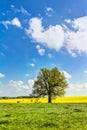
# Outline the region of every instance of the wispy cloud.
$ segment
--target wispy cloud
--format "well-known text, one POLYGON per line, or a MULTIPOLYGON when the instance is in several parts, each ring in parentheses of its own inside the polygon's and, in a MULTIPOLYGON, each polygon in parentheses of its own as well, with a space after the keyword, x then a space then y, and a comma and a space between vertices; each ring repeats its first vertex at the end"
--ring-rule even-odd
POLYGON ((70 96, 73 95, 71 96, 77 95, 81 95, 79 96, 84 95, 86 95, 87 93, 86 94, 87 90, 87 82, 83 82, 85 83, 79 83, 69 84, 69 88, 66 89, 66 95, 70 96))
POLYGON ((2 52, 0 52, 0 56, 4 56, 6 55, 2 52))
POLYGON ((1 73, 0 74, 0 78, 2 78, 6 77, 5 74, 1 73))
POLYGON ((11 8, 14 8, 16 6, 12 5, 11 4, 11 8))
POLYGON ((25 15, 31 15, 27 10, 22 7, 21 6, 20 11, 21 13, 25 15))
POLYGON ((29 63, 30 66, 33 67, 36 65, 33 63, 29 63))
POLYGON ((67 72, 68 71, 63 70, 62 72, 63 72, 66 78, 67 79, 73 78, 72 77, 72 75, 67 72))
POLYGON ((5 14, 6 13, 2 12, 2 15, 5 16, 5 14))
POLYGON ((31 74, 27 73, 26 72, 25 77, 30 77, 30 75, 31 74))
POLYGON ((22 5, 19 9, 17 8, 13 5, 11 5, 12 10, 16 13, 20 13, 28 16, 29 15, 30 16, 31 15, 22 5))
POLYGON ((86 91, 85 90, 87 91, 87 83, 74 83, 76 84, 71 84, 70 87, 71 90, 76 91, 84 91, 82 90, 86 91))
POLYGON ((46 15, 49 17, 51 17, 54 11, 51 7, 46 7, 46 15))

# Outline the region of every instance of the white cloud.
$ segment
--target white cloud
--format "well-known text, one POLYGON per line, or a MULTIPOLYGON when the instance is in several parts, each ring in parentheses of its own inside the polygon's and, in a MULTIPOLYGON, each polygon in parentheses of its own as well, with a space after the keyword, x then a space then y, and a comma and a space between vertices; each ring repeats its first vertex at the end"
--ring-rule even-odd
POLYGON ((8 21, 4 21, 0 22, 6 27, 4 28, 8 29, 8 24, 10 24, 10 21, 6 20, 8 21))
MULTIPOLYGON (((49 25, 47 29, 46 30, 42 24, 42 17, 41 19, 36 17, 30 19, 29 25, 29 29, 26 29, 26 31, 27 35, 33 39, 33 41, 43 44, 45 46, 46 46, 51 49, 56 49, 54 50, 58 51, 63 47, 67 50, 70 55, 75 58, 76 57, 80 54, 83 53, 87 54, 87 16, 82 16, 84 17, 80 17, 73 20, 69 19, 65 19, 65 20, 67 23, 66 25, 66 23, 62 25, 56 24, 55 26, 49 25)), ((48 10, 50 10, 49 7, 48 10)))
POLYGON ((29 86, 26 84, 24 84, 24 82, 20 80, 18 81, 10 80, 8 86, 16 88, 18 91, 29 90, 29 86))
POLYGON ((47 7, 46 9, 49 13, 49 11, 53 11, 54 10, 50 7, 47 7))
POLYGON ((29 79, 25 85, 24 82, 20 80, 18 81, 10 80, 8 84, 8 86, 15 88, 17 91, 28 91, 28 94, 31 94, 32 92, 33 87, 34 83, 35 80, 31 79, 29 79))
POLYGON ((16 26, 20 28, 21 26, 21 24, 18 18, 16 16, 11 22, 11 24, 16 26))
POLYGON ((34 81, 36 80, 30 79, 29 78, 28 83, 29 88, 31 88, 31 90, 34 84, 34 81))
POLYGON ((5 29, 8 29, 8 25, 11 25, 21 28, 21 26, 22 28, 21 23, 17 17, 16 16, 13 20, 9 21, 10 20, 0 22, 7 28, 5 29))
POLYGON ((47 7, 46 10, 46 15, 49 17, 51 17, 53 12, 55 11, 50 7, 47 7))
POLYGON ((4 78, 6 76, 4 74, 0 73, 0 78, 4 78))
POLYGON ((70 87, 71 90, 76 91, 81 91, 86 90, 87 92, 87 83, 74 83, 76 84, 71 84, 70 87))
POLYGON ((23 81, 19 80, 19 81, 10 80, 9 83, 9 85, 13 87, 17 87, 18 85, 18 87, 23 85, 23 81))
POLYGON ((73 95, 71 96, 77 95, 75 96, 79 95, 77 96, 81 95, 79 96, 86 95, 87 95, 87 82, 83 83, 79 83, 69 84, 69 88, 66 89, 66 95, 70 96, 73 95))
POLYGON ((41 48, 38 44, 36 47, 38 51, 38 52, 42 57, 45 53, 45 49, 41 48))
POLYGON ((76 53, 71 51, 72 50, 68 50, 68 52, 72 57, 76 58, 77 56, 77 54, 76 53))
POLYGON ((38 51, 38 52, 42 57, 44 55, 45 51, 45 49, 40 48, 38 51))
POLYGON ((85 52, 83 53, 87 53, 87 16, 83 16, 85 17, 81 17, 74 20, 73 21, 69 21, 70 27, 72 27, 72 30, 67 29, 66 36, 66 47, 68 50, 73 52, 74 51, 78 51, 78 53, 85 52))
POLYGON ((65 70, 61 72, 65 73, 64 74, 67 80, 68 79, 72 78, 72 75, 71 75, 66 71, 65 70))
POLYGON ((70 23, 71 23, 71 20, 69 19, 65 19, 65 22, 70 23))
POLYGON ((28 64, 32 67, 34 67, 36 65, 33 63, 28 64))
POLYGON ((31 36, 34 41, 41 43, 46 46, 47 46, 51 49, 54 49, 58 51, 63 46, 64 38, 64 31, 61 25, 57 25, 53 26, 51 25, 47 28, 49 29, 44 29, 44 27, 42 25, 42 19, 36 17, 31 19, 30 20, 29 25, 30 25, 29 29, 26 29, 26 32, 28 36, 31 36))

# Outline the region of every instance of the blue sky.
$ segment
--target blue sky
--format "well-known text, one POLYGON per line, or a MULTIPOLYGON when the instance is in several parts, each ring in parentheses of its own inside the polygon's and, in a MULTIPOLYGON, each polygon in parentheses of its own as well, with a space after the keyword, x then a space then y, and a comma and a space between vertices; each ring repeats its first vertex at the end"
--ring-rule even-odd
POLYGON ((50 69, 54 67, 58 67, 62 71, 63 71, 66 77, 70 87, 66 90, 66 96, 77 95, 87 95, 87 0, 82 1, 82 0, 44 0, 36 0, 38 1, 30 0, 25 0, 27 1, 21 0, 8 0, 8 1, 4 0, 0 2, 0 96, 14 96, 29 95, 32 90, 32 86, 37 75, 40 69, 45 67, 50 69))

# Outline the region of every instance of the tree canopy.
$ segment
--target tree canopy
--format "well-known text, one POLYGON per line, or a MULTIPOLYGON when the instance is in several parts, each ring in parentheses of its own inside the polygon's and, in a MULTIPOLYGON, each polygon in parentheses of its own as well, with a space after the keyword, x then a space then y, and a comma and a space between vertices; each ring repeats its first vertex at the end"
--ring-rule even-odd
POLYGON ((48 96, 48 103, 51 103, 53 97, 62 96, 65 94, 65 90, 68 86, 68 84, 63 72, 60 72, 58 68, 54 67, 56 68, 49 69, 45 68, 40 69, 40 73, 39 71, 37 78, 34 83, 33 89, 33 93, 31 93, 35 96, 39 96, 37 97, 44 96, 48 96))

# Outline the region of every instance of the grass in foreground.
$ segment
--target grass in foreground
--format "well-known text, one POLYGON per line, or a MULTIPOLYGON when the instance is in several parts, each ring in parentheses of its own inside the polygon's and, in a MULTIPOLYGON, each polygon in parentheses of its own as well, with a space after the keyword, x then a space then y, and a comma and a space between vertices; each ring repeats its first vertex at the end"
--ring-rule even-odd
POLYGON ((87 130, 87 104, 48 104, 35 103, 31 104, 0 104, 0 130, 87 130))

